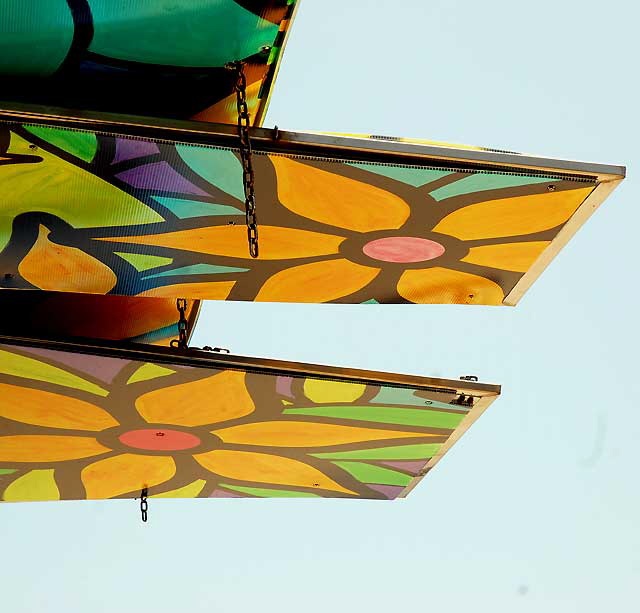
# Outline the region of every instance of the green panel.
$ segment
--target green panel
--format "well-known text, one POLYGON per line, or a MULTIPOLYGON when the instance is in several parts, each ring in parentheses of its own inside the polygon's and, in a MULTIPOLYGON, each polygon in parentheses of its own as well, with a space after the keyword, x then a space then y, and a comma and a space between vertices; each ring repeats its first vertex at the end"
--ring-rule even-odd
POLYGON ((197 264, 195 265, 187 266, 180 268, 165 271, 155 274, 143 277, 144 280, 155 278, 182 275, 194 275, 215 274, 219 274, 241 272, 247 272, 249 269, 231 267, 202 264, 197 264))
POLYGON ((245 215, 243 212, 231 206, 176 198, 154 196, 154 199, 167 208, 175 215, 181 219, 210 216, 231 215, 245 215))
POLYGON ((384 485, 407 486, 411 481, 413 477, 390 469, 361 462, 342 462, 338 461, 333 463, 347 471, 358 480, 363 483, 367 483, 384 485))
POLYGON ((374 449, 357 450, 353 451, 311 454, 315 457, 327 459, 382 460, 419 460, 432 457, 438 452, 442 445, 438 443, 433 443, 429 444, 423 444, 398 446, 374 449))
POLYGON ((258 488, 230 485, 221 483, 218 485, 227 489, 259 497, 292 498, 316 498, 320 496, 315 494, 299 491, 282 490, 263 488, 258 488))
POLYGON ((425 168, 385 165, 362 163, 349 163, 348 165, 372 172, 417 187, 430 183, 450 174, 452 171, 443 171, 425 168))
POLYGON ((373 422, 446 429, 452 429, 458 426, 465 415, 427 410, 408 409, 393 407, 351 406, 321 406, 319 407, 293 408, 284 410, 284 414, 292 414, 357 420, 373 422))
POLYGON ((17 469, 4 469, 0 468, 0 475, 11 474, 17 472, 17 469))
POLYGON ((459 180, 435 190, 430 194, 434 199, 438 201, 456 196, 482 191, 530 185, 540 183, 551 183, 556 180, 546 177, 513 175, 490 173, 483 173, 481 174, 474 174, 459 180))
POLYGON ((453 409, 452 405, 436 401, 418 397, 415 395, 414 390, 410 390, 405 388, 400 388, 388 387, 382 386, 379 392, 370 402, 377 404, 390 404, 411 405, 424 407, 428 406, 432 408, 453 409))
POLYGON ((113 252, 117 255, 124 259, 140 272, 151 269, 170 264, 174 261, 172 258, 150 255, 117 252, 113 252))
POLYGON ((37 0, 37 3, 23 0, 1 0, 0 5, 0 12, 2 16, 2 35, 0 39, 0 73, 12 75, 29 76, 47 76, 56 71, 64 60, 70 48, 74 33, 73 20, 67 3, 63 0, 37 0))
POLYGON ((97 149, 97 139, 94 133, 69 130, 61 130, 44 126, 24 126, 27 131, 74 156, 87 162, 91 162, 95 156, 97 149))
POLYGON ((90 0, 94 23, 94 36, 89 49, 95 53, 118 59, 153 64, 189 67, 205 67, 222 66, 231 61, 242 59, 258 53, 263 46, 271 46, 278 31, 278 26, 266 21, 232 1, 208 0, 139 0, 127 3, 124 12, 122 3, 111 0, 90 0))

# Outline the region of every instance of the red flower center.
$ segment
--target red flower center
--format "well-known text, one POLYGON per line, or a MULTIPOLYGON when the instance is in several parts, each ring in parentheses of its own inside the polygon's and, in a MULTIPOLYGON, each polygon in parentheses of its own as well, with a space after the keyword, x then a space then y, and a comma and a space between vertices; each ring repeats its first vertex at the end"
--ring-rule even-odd
POLYGON ((141 429, 126 432, 119 436, 120 442, 130 447, 146 450, 161 451, 176 451, 188 449, 195 447, 201 444, 200 438, 190 433, 167 429, 141 429))
POLYGON ((434 241, 427 239, 415 237, 397 237, 393 236, 374 240, 366 244, 363 248, 363 252, 368 256, 374 259, 382 261, 398 263, 412 263, 430 260, 441 256, 445 251, 445 247, 434 241))

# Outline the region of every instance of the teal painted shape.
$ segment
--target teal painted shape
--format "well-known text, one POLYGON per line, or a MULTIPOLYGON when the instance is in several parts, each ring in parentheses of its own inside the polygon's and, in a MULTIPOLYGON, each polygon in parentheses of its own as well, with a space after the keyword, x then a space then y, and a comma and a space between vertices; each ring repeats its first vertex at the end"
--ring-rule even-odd
POLYGON ((437 189, 430 193, 433 198, 438 201, 448 198, 475 192, 506 188, 523 186, 541 183, 551 183, 560 180, 546 177, 532 176, 524 176, 501 174, 477 173, 464 178, 437 189))
POLYGON ((378 300, 372 299, 369 300, 362 303, 360 304, 381 304, 377 301, 378 300))
POLYGON ((374 173, 411 185, 415 187, 419 187, 437 180, 452 173, 451 171, 441 171, 432 169, 411 167, 385 165, 361 163, 348 163, 348 165, 355 167, 374 173))
POLYGON ((250 269, 229 267, 204 264, 197 264, 164 271, 143 277, 142 280, 164 277, 183 275, 219 274, 238 272, 246 272, 250 269))
POLYGON ((174 337, 178 338, 178 326, 177 323, 137 336, 126 340, 133 342, 149 344, 166 339, 174 337))
POLYGON ((91 162, 95 156, 97 149, 97 139, 95 133, 77 131, 65 129, 64 130, 45 126, 33 126, 25 125, 24 127, 28 132, 74 156, 87 162, 91 162))
POLYGON ((457 410, 464 407, 454 406, 445 403, 418 397, 414 395, 414 390, 402 388, 387 387, 383 386, 375 397, 370 401, 372 404, 399 405, 410 405, 423 407, 449 409, 453 409, 457 410))
POLYGON ((262 46, 272 46, 279 31, 278 25, 269 22, 242 7, 234 1, 208 0, 136 0, 132 2, 115 2, 111 0, 90 0, 94 26, 94 34, 89 50, 108 57, 150 64, 189 67, 222 67, 228 62, 245 58, 259 52, 262 46))
MULTIPOLYGON (((0 73, 7 75, 34 76, 48 76, 57 70, 68 54, 74 34, 74 24, 67 2, 60 0, 37 0, 37 2, 26 2, 22 0, 0 0, 1 29, 0 44, 0 73)), ((5 91, 5 97, 10 98, 10 92, 5 91)))
POLYGON ((208 216, 233 215, 244 216, 244 212, 239 210, 234 207, 226 205, 214 204, 190 200, 174 198, 155 196, 154 198, 158 203, 167 208, 180 219, 208 216))
POLYGON ((175 145, 180 156, 191 169, 210 183, 225 192, 244 202, 244 187, 242 179, 242 167, 239 160, 232 151, 228 150, 186 145, 175 145))

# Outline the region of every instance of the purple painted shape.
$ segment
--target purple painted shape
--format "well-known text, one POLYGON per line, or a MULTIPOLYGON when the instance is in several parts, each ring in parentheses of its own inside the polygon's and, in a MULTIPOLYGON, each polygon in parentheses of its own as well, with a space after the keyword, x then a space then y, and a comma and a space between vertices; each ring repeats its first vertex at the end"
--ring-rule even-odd
POLYGON ((111 383, 115 377, 131 361, 118 358, 104 357, 83 354, 64 352, 55 350, 35 348, 24 348, 26 352, 48 359, 54 360, 60 364, 64 364, 94 377, 106 383, 111 383))
POLYGON ((235 493, 221 490, 214 490, 209 497, 214 498, 243 498, 248 496, 239 493, 235 493))
POLYGON ((156 144, 157 143, 147 141, 121 138, 116 138, 116 153, 112 163, 115 163, 148 155, 156 154, 160 152, 156 144))
POLYGON ((424 467, 427 461, 425 460, 421 460, 419 461, 401 461, 383 462, 382 464, 390 467, 395 468, 416 474, 420 472, 424 467))
POLYGON ((384 485, 372 484, 365 484, 371 489, 379 492, 384 495, 389 499, 396 499, 399 495, 405 488, 401 486, 384 485))
POLYGON ((121 172, 115 176, 121 180, 136 188, 159 190, 163 191, 206 196, 208 194, 193 184, 174 170, 166 161, 161 161, 140 166, 121 172))
POLYGON ((278 376, 276 379, 276 393, 286 396, 290 398, 294 398, 292 390, 293 377, 278 376))

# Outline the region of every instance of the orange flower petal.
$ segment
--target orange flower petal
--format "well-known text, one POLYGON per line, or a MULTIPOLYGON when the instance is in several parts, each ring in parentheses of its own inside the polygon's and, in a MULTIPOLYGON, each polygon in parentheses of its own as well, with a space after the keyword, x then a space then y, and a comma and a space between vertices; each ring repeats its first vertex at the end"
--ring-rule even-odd
POLYGON ((23 278, 38 288, 45 290, 107 294, 116 284, 117 278, 114 272, 104 264, 80 249, 52 243, 48 238, 50 230, 40 224, 38 237, 34 245, 20 263, 18 269, 23 278))
POLYGON ((238 371, 223 371, 212 376, 192 382, 159 389, 140 396, 134 405, 142 417, 150 423, 168 424, 186 426, 197 426, 216 423, 245 416, 253 412, 255 406, 245 387, 244 381, 246 373, 238 371))
POLYGON ((410 215, 410 207, 404 200, 394 194, 370 185, 301 163, 281 155, 270 155, 270 159, 276 170, 278 182, 278 196, 283 205, 295 213, 323 223, 360 232, 366 232, 400 228, 410 215))
POLYGON ((471 248, 468 255, 462 261, 484 266, 517 272, 527 272, 543 251, 550 243, 550 241, 531 241, 533 242, 512 243, 493 245, 480 246, 471 248))
POLYGON ((243 424, 212 432, 226 443, 267 446, 286 447, 310 447, 336 445, 367 441, 371 441, 428 436, 413 432, 406 432, 390 430, 382 430, 320 423, 285 421, 272 421, 243 424))
POLYGON ((473 204, 457 210, 447 216, 434 228, 434 232, 447 234, 463 240, 472 240, 486 238, 494 238, 530 234, 550 229, 566 222, 589 194, 594 189, 590 186, 585 188, 552 192, 486 201, 473 204))
POLYGON ((81 479, 86 491, 86 499, 104 499, 132 492, 138 493, 144 488, 152 487, 168 481, 175 475, 176 467, 173 458, 164 456, 148 456, 132 454, 124 454, 97 461, 84 468, 81 473, 81 479))
MULTIPOLYGON (((244 226, 226 225, 191 229, 169 233, 128 237, 99 238, 94 240, 101 240, 157 246, 201 253, 245 259, 251 259, 247 245, 247 231, 244 226)), ((271 260, 320 256, 335 254, 345 238, 302 230, 259 225, 260 255, 258 259, 271 260)))
POLYGON ((209 452, 195 455, 194 458, 206 469, 221 476, 231 479, 252 482, 311 488, 318 488, 352 494, 356 493, 343 487, 329 478, 318 470, 302 462, 288 458, 261 453, 238 451, 216 450, 209 452))
POLYGON ((87 437, 50 435, 15 435, 0 437, 0 462, 53 462, 85 458, 104 453, 111 450, 98 443, 96 439, 87 437))
POLYGON ((469 304, 500 305, 505 297, 501 287, 492 281, 476 275, 438 267, 428 269, 410 270, 404 272, 398 284, 398 293, 411 302, 429 304, 469 304))
POLYGON ((223 300, 227 298, 236 282, 232 281, 226 281, 224 282, 213 282, 187 283, 163 286, 144 291, 137 295, 143 297, 170 297, 174 298, 181 297, 188 297, 193 299, 212 300, 223 300))
POLYGON ((90 403, 68 396, 62 396, 51 392, 0 383, 0 416, 24 423, 48 427, 100 431, 118 425, 117 421, 106 411, 90 403))
POLYGON ((373 280, 379 274, 380 269, 363 266, 344 259, 338 259, 307 264, 285 269, 275 274, 265 282, 257 296, 255 301, 272 302, 292 302, 311 303, 326 302, 346 296, 361 289, 373 280))

